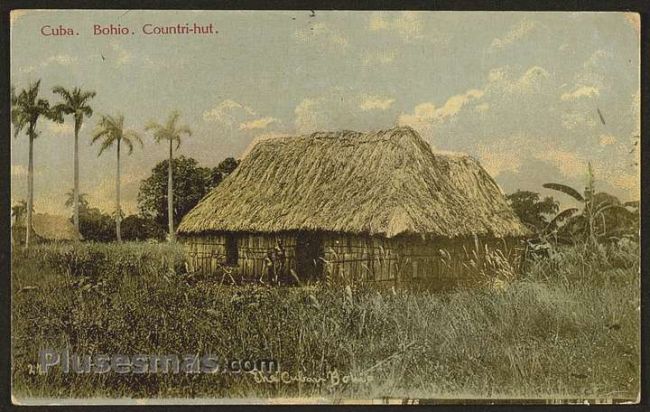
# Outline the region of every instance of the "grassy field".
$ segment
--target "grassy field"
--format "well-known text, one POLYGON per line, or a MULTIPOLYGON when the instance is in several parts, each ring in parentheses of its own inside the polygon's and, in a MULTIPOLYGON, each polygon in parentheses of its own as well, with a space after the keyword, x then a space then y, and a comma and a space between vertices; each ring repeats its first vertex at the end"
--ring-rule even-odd
POLYGON ((493 398, 636 399, 639 389, 640 359, 640 320, 639 245, 631 243, 591 248, 576 246, 559 250, 549 258, 528 263, 526 271, 517 280, 486 287, 434 293, 423 291, 377 291, 370 287, 343 288, 323 285, 275 288, 251 285, 238 287, 222 285, 216 280, 171 273, 169 256, 176 254, 175 272, 183 272, 179 251, 168 245, 127 244, 120 245, 38 246, 28 252, 14 250, 12 282, 12 365, 13 393, 19 400, 28 397, 256 397, 320 397, 329 401, 383 397, 438 398, 493 398), (360 378, 348 383, 260 382, 251 373, 207 374, 90 374, 64 373, 58 367, 43 375, 36 368, 39 349, 68 349, 79 354, 214 354, 227 359, 274 359, 290 377, 332 377, 327 372, 360 378))

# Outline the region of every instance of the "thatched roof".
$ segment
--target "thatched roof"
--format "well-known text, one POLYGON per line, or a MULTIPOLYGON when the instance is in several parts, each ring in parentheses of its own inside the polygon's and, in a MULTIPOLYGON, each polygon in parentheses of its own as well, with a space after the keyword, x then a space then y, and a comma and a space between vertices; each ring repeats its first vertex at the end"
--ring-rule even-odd
MULTIPOLYGON (((62 240, 79 240, 83 239, 82 235, 76 230, 72 222, 66 217, 58 215, 40 214, 32 214, 32 230, 37 236, 45 240, 61 241, 62 240)), ((24 228, 25 224, 25 218, 23 217, 14 224, 14 229, 24 228)))
POLYGON ((499 187, 477 161, 466 155, 435 154, 424 140, 410 127, 402 127, 371 133, 345 131, 333 133, 318 132, 310 135, 278 138, 259 142, 242 161, 239 167, 185 216, 178 228, 180 235, 224 231, 273 232, 296 230, 323 231, 378 235, 392 237, 402 234, 438 236, 450 238, 475 234, 500 237, 525 235, 529 233, 508 205, 499 187))

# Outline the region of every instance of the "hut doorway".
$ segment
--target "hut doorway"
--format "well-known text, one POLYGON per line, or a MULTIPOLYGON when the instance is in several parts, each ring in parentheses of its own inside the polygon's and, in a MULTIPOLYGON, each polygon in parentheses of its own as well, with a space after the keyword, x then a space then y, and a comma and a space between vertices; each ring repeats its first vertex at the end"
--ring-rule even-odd
POLYGON ((296 245, 296 267, 298 276, 302 279, 307 280, 317 280, 321 278, 323 271, 323 259, 322 261, 323 251, 322 240, 319 234, 306 232, 302 232, 297 234, 296 245))
POLYGON ((225 261, 226 265, 231 266, 237 266, 239 257, 237 241, 237 237, 233 234, 227 234, 225 237, 225 245, 226 257, 225 261))

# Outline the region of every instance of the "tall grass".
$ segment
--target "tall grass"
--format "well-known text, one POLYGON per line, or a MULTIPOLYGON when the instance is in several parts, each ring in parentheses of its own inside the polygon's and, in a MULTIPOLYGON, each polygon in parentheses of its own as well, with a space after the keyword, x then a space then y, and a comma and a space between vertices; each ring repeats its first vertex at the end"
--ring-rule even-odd
POLYGON ((431 398, 492 398, 635 399, 639 389, 640 338, 639 333, 639 251, 636 242, 588 250, 581 246, 559 249, 549 258, 530 262, 521 278, 505 280, 497 287, 476 287, 441 293, 401 290, 380 291, 366 284, 355 287, 316 285, 301 287, 224 286, 216 279, 194 278, 183 273, 182 263, 171 276, 168 245, 135 244, 116 245, 42 246, 26 254, 16 253, 13 261, 12 358, 14 396, 82 397, 91 396, 132 397, 274 397, 319 396, 333 401, 343 398, 408 397, 431 398), (256 383, 250 374, 63 374, 58 368, 47 374, 31 374, 40 348, 63 349, 67 347, 80 354, 130 354, 211 353, 225 358, 272 359, 293 375, 322 376, 335 369, 342 375, 372 376, 372 382, 330 385, 256 383))

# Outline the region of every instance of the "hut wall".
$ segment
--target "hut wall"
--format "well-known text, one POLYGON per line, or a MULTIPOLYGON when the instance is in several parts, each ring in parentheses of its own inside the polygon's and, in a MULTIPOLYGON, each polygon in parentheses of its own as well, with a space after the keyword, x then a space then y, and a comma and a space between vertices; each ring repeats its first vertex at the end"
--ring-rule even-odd
POLYGON ((259 279, 264 272, 265 268, 265 259, 267 252, 275 247, 278 241, 282 242, 285 255, 285 264, 282 272, 278 275, 286 280, 290 275, 289 271, 295 268, 295 252, 296 240, 295 235, 289 234, 244 234, 237 237, 239 255, 238 260, 239 275, 246 279, 259 279))
POLYGON ((391 239, 376 237, 341 235, 330 235, 323 238, 325 269, 326 274, 336 279, 357 280, 394 281, 399 270, 399 253, 396 242, 391 239))
MULTIPOLYGON (((440 287, 452 286, 468 279, 468 264, 471 258, 483 258, 486 245, 489 250, 510 251, 510 260, 515 261, 518 253, 513 253, 515 240, 468 238, 455 240, 443 239, 425 239, 418 237, 400 237, 388 239, 380 237, 333 234, 321 234, 320 238, 323 264, 323 275, 333 279, 353 282, 367 280, 389 285, 404 283, 411 284, 424 284, 440 287)), ((265 259, 267 252, 275 247, 277 241, 281 241, 285 252, 285 266, 279 275, 285 284, 293 279, 289 271, 294 270, 300 278, 306 279, 297 261, 300 233, 269 234, 233 233, 237 244, 238 256, 235 275, 237 280, 258 280, 265 272, 265 259)), ((214 274, 227 262, 226 233, 207 236, 182 237, 191 270, 214 274)))
POLYGON ((468 266, 471 259, 483 259, 487 245, 488 250, 510 251, 509 262, 515 263, 518 254, 514 248, 516 240, 468 238, 454 240, 444 239, 426 239, 410 237, 387 238, 338 235, 331 235, 324 238, 324 255, 326 275, 335 279, 350 280, 371 280, 379 283, 396 284, 404 283, 411 284, 426 284, 437 287, 446 287, 469 281, 472 273, 468 266))
POLYGON ((193 272, 210 273, 216 273, 218 269, 226 260, 226 239, 225 235, 205 235, 203 236, 184 236, 180 239, 184 247, 187 258, 189 270, 193 272))
POLYGON ((278 241, 282 242, 285 253, 285 260, 284 271, 278 275, 285 277, 290 276, 289 270, 295 269, 295 249, 296 239, 294 234, 262 234, 236 233, 230 234, 222 233, 218 234, 199 236, 184 236, 180 238, 184 246, 190 271, 195 271, 210 274, 217 274, 223 266, 230 266, 227 262, 227 240, 230 235, 235 237, 237 252, 237 264, 231 266, 236 268, 236 280, 244 280, 259 279, 264 272, 265 259, 267 252, 275 247, 278 241))

